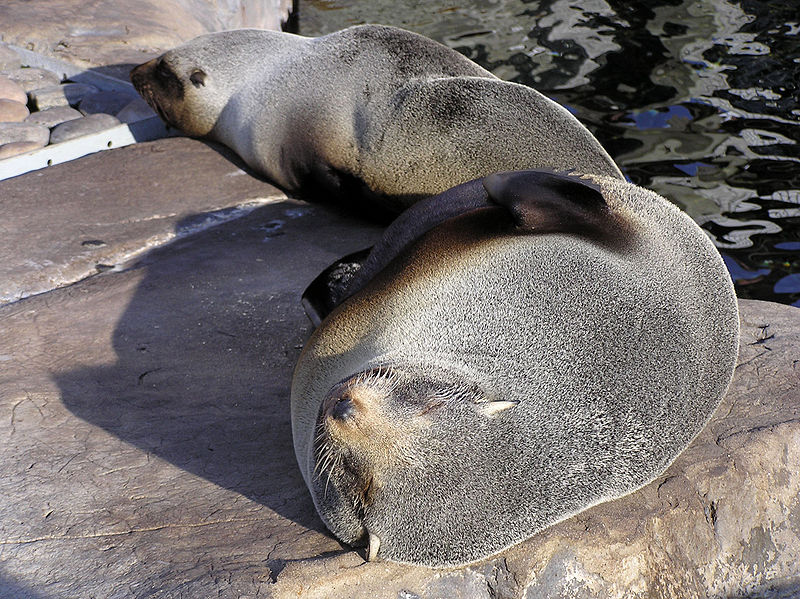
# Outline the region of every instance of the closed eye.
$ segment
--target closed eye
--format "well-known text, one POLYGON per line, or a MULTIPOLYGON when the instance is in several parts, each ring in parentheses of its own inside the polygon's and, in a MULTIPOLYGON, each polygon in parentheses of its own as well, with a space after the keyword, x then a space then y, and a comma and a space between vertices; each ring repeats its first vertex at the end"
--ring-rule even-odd
POLYGON ((447 402, 444 400, 440 400, 428 404, 423 410, 419 412, 420 416, 439 408, 443 406, 447 402))

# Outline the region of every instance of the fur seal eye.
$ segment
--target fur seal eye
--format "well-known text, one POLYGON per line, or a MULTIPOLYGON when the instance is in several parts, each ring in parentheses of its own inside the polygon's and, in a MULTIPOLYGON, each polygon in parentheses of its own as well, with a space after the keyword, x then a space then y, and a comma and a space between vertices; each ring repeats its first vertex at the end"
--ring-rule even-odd
POLYGON ((190 80, 194 85, 196 87, 204 86, 205 84, 206 73, 201 70, 194 70, 190 76, 190 80))
POLYGON ((341 420, 346 420, 353 416, 355 412, 355 408, 352 401, 349 397, 343 397, 338 399, 331 412, 332 417, 341 420))

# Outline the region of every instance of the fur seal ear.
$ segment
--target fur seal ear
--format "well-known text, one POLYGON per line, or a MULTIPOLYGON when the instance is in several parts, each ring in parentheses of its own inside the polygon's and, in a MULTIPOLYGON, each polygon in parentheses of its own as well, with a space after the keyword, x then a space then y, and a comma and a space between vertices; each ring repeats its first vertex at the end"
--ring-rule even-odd
POLYGON ((197 69, 192 72, 190 76, 190 80, 195 87, 205 86, 206 73, 202 69, 197 69))
POLYGON ((615 231, 615 220, 598 185, 578 177, 546 171, 530 170, 499 173, 484 177, 483 184, 492 202, 507 209, 514 221, 518 231, 529 233, 570 233, 599 238, 606 238, 615 231))

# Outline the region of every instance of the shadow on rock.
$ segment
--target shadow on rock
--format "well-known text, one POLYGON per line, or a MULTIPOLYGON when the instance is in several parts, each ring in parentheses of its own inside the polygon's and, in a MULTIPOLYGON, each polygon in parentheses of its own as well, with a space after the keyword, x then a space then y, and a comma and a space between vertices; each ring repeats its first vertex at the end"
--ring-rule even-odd
MULTIPOLYGON (((293 367, 311 328, 299 302, 301 291, 334 256, 371 243, 370 230, 345 229, 346 223, 340 216, 296 202, 287 201, 262 207, 247 216, 181 240, 149 253, 132 271, 105 274, 93 282, 90 307, 100 313, 131 298, 114 329, 112 339, 115 364, 63 373, 56 377, 65 405, 76 415, 126 441, 185 470, 263 504, 307 528, 324 531, 298 469, 293 450, 290 418, 289 393, 293 367), (135 283, 143 268, 146 275, 135 283)), ((178 229, 190 229, 205 218, 202 214, 183 221, 178 229)))
POLYGON ((0 599, 47 599, 48 595, 43 595, 33 591, 25 586, 10 580, 3 576, 0 576, 0 599))

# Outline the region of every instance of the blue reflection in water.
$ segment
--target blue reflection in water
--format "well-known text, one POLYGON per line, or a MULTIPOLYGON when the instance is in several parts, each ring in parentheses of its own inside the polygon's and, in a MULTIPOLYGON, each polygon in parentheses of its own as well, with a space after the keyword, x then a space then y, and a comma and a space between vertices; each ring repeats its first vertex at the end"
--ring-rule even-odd
POLYGON ((686 164, 673 164, 676 168, 691 176, 696 176, 697 172, 700 167, 709 167, 713 165, 702 162, 693 162, 686 164))
POLYGON ((772 272, 766 268, 755 270, 750 270, 742 266, 734 259, 728 255, 722 254, 723 260, 731 276, 735 282, 751 281, 755 279, 760 279, 772 272))
POLYGON ((774 245, 774 247, 777 249, 795 251, 800 250, 800 242, 782 242, 774 245))
POLYGON ((779 294, 796 293, 800 292, 800 273, 795 273, 786 276, 776 282, 774 288, 774 292, 779 294))
POLYGON ((691 120, 693 117, 687 108, 681 105, 664 108, 650 109, 642 112, 634 113, 630 113, 629 115, 639 129, 646 129, 669 128, 673 125, 669 122, 674 118, 681 118, 691 120))

